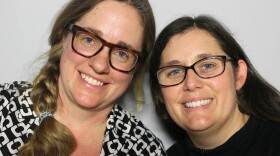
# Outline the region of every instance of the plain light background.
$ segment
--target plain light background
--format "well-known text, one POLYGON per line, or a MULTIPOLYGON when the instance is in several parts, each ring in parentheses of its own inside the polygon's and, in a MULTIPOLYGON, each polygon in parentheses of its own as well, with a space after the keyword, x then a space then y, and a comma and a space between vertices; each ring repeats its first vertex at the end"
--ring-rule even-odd
MULTIPOLYGON (((233 35, 243 48, 256 68, 262 76, 279 90, 280 88, 280 60, 280 43, 280 1, 276 0, 237 0, 233 1, 217 0, 150 0, 155 15, 157 27, 157 34, 169 23, 175 19, 184 15, 188 15, 195 16, 201 14, 208 14, 213 16, 224 23, 231 31, 233 35)), ((53 19, 59 10, 68 0, 26 0, 22 1, 16 0, 0 0, 0 18, 1 22, 0 27, 0 83, 10 82, 20 80, 32 81, 37 72, 40 67, 40 63, 34 61, 49 48, 47 40, 51 27, 53 19)), ((145 76, 145 89, 146 103, 144 107, 143 112, 136 114, 158 137, 162 139, 166 149, 174 142, 168 135, 160 124, 154 110, 148 85, 148 75, 145 76)), ((130 109, 134 102, 127 93, 120 102, 130 109)))

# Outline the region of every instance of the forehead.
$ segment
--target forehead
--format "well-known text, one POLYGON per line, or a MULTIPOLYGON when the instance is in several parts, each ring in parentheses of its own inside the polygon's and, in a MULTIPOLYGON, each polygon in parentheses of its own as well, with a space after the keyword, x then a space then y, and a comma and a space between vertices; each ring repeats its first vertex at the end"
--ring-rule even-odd
POLYGON ((139 50, 141 47, 141 43, 143 36, 143 28, 141 18, 138 13, 136 9, 130 5, 126 3, 117 1, 110 0, 106 0, 99 3, 87 13, 78 20, 76 24, 85 28, 90 28, 98 31, 100 36, 106 40, 113 43, 124 42, 133 47, 133 49, 139 50))
POLYGON ((142 27, 142 22, 141 18, 136 9, 132 6, 124 2, 117 1, 113 0, 105 0, 107 1, 102 1, 99 3, 88 12, 84 15, 83 15, 79 21, 81 23, 85 23, 96 24, 96 25, 101 21, 113 24, 117 22, 115 21, 128 22, 132 24, 135 23, 136 26, 141 25, 142 27))
POLYGON ((200 59, 204 56, 215 55, 224 55, 225 53, 221 48, 216 39, 206 31, 204 30, 198 29, 196 28, 189 31, 173 36, 166 45, 166 46, 163 51, 161 58, 161 63, 163 64, 167 62, 177 60, 175 61, 182 62, 193 62, 200 59))

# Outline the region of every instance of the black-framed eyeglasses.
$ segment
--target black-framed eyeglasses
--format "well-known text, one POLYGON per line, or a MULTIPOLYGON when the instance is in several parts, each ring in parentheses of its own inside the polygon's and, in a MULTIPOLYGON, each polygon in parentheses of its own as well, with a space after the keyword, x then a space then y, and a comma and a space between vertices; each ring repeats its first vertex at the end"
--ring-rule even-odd
POLYGON ((106 46, 110 49, 109 54, 109 60, 110 66, 114 69, 118 71, 127 73, 133 70, 138 61, 141 60, 142 54, 142 53, 132 49, 123 46, 110 43, 105 40, 96 34, 93 33, 79 26, 78 26, 71 23, 66 27, 73 33, 72 42, 72 48, 74 52, 84 57, 89 58, 90 58, 96 55, 106 46))
POLYGON ((220 75, 224 72, 225 68, 225 62, 228 61, 232 61, 234 60, 227 56, 210 56, 199 60, 192 65, 190 66, 172 65, 159 68, 157 72, 157 78, 160 85, 165 86, 173 86, 177 85, 181 83, 185 80, 187 73, 188 69, 192 69, 200 78, 206 79, 215 77, 220 75))

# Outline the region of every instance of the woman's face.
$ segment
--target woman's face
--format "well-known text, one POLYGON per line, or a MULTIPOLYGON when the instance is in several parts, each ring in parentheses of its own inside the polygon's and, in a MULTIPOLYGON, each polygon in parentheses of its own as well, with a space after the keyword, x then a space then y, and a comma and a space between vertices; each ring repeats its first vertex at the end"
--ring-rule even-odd
MULTIPOLYGON (((71 46, 73 33, 69 32, 64 41, 64 49, 61 58, 59 84, 59 93, 62 103, 68 103, 76 105, 80 107, 89 109, 94 108, 101 109, 108 108, 112 108, 115 100, 121 96, 126 91, 133 76, 131 73, 124 73, 117 71, 110 66, 109 61, 109 48, 105 46, 103 48, 98 54, 90 58, 86 58, 75 53, 71 46)), ((142 50, 143 29, 140 17, 135 9, 127 4, 109 0, 110 1, 104 1, 100 3, 80 19, 75 24, 88 30, 95 30, 101 38, 111 43, 119 45, 126 45, 138 51, 142 50)))
MULTIPOLYGON (((237 121, 237 116, 241 114, 237 107, 236 90, 241 88, 245 80, 246 76, 242 75, 246 66, 244 61, 239 61, 240 68, 235 75, 231 64, 228 60, 225 66, 225 70, 223 74, 213 78, 205 79, 201 78, 191 69, 188 70, 185 80, 182 83, 175 86, 167 87, 161 87, 163 100, 170 115, 175 122, 189 133, 201 132, 205 131, 212 132, 221 130, 232 126, 229 121, 237 121)), ((167 44, 162 54, 161 59, 160 68, 169 65, 175 65, 190 66, 199 60, 207 56, 218 55, 226 55, 224 51, 219 46, 215 38, 205 31, 198 29, 194 29, 185 33, 174 36, 167 44)))

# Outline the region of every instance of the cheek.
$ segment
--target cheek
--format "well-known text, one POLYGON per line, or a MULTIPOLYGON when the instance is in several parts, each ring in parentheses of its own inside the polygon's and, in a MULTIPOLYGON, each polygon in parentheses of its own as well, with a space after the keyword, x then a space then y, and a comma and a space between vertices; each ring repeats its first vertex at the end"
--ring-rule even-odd
POLYGON ((223 84, 225 85, 221 85, 221 88, 224 89, 228 89, 231 93, 235 93, 236 91, 236 82, 235 78, 233 74, 228 74, 227 79, 225 77, 224 83, 223 84))
POLYGON ((173 120, 180 126, 182 127, 182 123, 181 119, 185 117, 183 117, 184 115, 182 110, 182 106, 183 105, 179 104, 180 95, 180 92, 175 89, 165 88, 162 89, 163 100, 168 113, 173 120))
POLYGON ((72 65, 73 66, 75 63, 75 58, 73 54, 74 53, 69 52, 71 51, 65 50, 62 52, 62 54, 60 62, 60 68, 61 72, 65 71, 66 69, 70 69, 72 65))
POLYGON ((217 103, 219 106, 220 111, 226 114, 227 111, 231 112, 234 107, 235 107, 236 103, 236 97, 235 82, 234 75, 230 73, 224 73, 224 75, 222 75, 219 77, 218 77, 209 83, 209 85, 213 92, 216 97, 217 103))
POLYGON ((162 88, 161 90, 163 99, 164 101, 164 103, 169 103, 169 101, 172 101, 172 96, 169 95, 173 93, 174 92, 170 92, 168 88, 162 88))
POLYGON ((226 66, 226 68, 223 74, 221 74, 221 75, 211 79, 208 80, 210 81, 206 81, 211 88, 215 90, 219 93, 224 94, 224 93, 231 94, 234 92, 236 92, 235 85, 236 87, 236 82, 235 75, 234 75, 232 67, 228 66, 226 66))
POLYGON ((66 64, 70 65, 71 64, 75 64, 81 62, 85 60, 86 59, 82 57, 73 51, 72 46, 72 41, 71 36, 68 35, 63 42, 64 42, 63 45, 63 49, 61 59, 61 64, 67 67, 68 66, 64 64, 66 64))
POLYGON ((161 89, 163 98, 163 103, 165 103, 167 109, 169 110, 173 108, 176 104, 179 98, 180 92, 179 92, 175 89, 174 88, 172 89, 169 87, 165 88, 163 88, 161 89))
POLYGON ((114 80, 116 82, 120 84, 120 85, 127 86, 129 85, 133 77, 133 76, 132 74, 122 73, 118 71, 116 71, 112 69, 111 70, 111 76, 114 80))
POLYGON ((85 62, 85 58, 82 57, 78 55, 72 51, 72 48, 68 48, 66 47, 62 53, 62 55, 60 61, 60 72, 61 76, 66 76, 68 80, 69 79, 71 78, 69 77, 73 77, 77 67, 78 66, 85 62))
POLYGON ((223 101, 227 99, 229 100, 234 97, 235 91, 235 83, 227 78, 219 78, 215 80, 214 80, 210 83, 208 83, 209 89, 210 87, 213 92, 214 92, 214 96, 216 94, 218 97, 218 99, 223 99, 223 101))
POLYGON ((72 45, 71 45, 72 43, 71 38, 69 35, 64 41, 63 46, 63 50, 61 59, 61 63, 66 64, 68 64, 63 66, 71 65, 69 66, 73 65, 77 65, 76 66, 84 62, 86 62, 87 59, 88 61, 88 59, 84 57, 79 55, 80 54, 75 53, 73 49, 72 50, 72 45))

